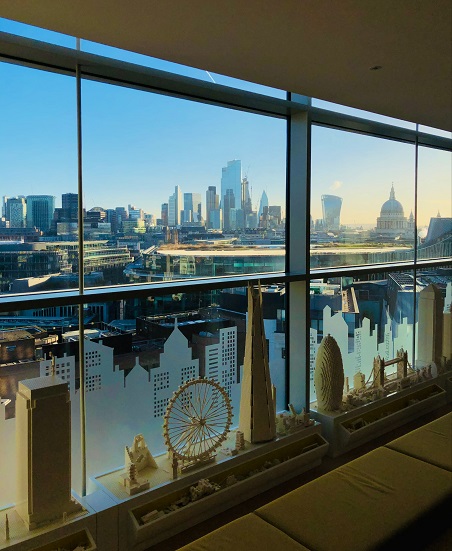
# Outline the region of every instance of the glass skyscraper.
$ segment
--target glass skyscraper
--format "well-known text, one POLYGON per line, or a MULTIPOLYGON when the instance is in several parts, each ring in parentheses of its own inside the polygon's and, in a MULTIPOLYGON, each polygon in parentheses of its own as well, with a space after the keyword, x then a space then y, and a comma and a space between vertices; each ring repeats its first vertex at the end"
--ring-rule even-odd
POLYGON ((231 229, 231 217, 229 212, 231 208, 240 208, 242 192, 242 175, 241 160, 233 160, 227 162, 227 166, 222 168, 221 189, 221 206, 223 210, 224 227, 225 231, 231 229))
POLYGON ((322 205, 323 219, 324 229, 331 230, 340 230, 340 215, 342 202, 342 198, 337 196, 331 195, 322 195, 321 199, 322 201, 322 205))

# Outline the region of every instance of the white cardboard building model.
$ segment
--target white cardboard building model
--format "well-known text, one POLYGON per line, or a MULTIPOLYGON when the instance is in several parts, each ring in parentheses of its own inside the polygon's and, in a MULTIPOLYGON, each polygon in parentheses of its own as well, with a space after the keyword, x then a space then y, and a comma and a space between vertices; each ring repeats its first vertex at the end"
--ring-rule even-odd
POLYGON ((134 463, 136 467, 136 471, 139 472, 146 467, 154 468, 158 468, 156 461, 149 450, 143 435, 141 434, 135 436, 131 447, 125 446, 125 469, 127 470, 130 464, 134 463))
POLYGON ((419 368, 427 366, 433 363, 439 366, 442 360, 443 318, 444 300, 441 292, 436 285, 430 284, 419 293, 418 318, 418 341, 416 367, 419 368))
POLYGON ((338 410, 341 406, 344 386, 344 372, 341 353, 340 349, 334 337, 329 334, 323 338, 318 350, 314 375, 314 382, 317 393, 317 405, 319 410, 330 411, 338 410))
POLYGON ((55 376, 49 376, 20 381, 16 401, 16 458, 17 464, 16 511, 31 530, 50 521, 81 510, 82 506, 71 498, 71 406, 67 383, 55 376))
POLYGON ((239 429, 244 435, 245 440, 254 443, 269 441, 276 437, 276 415, 269 366, 263 317, 262 302, 262 293, 260 287, 256 292, 252 286, 248 286, 248 317, 242 386, 241 393, 239 423, 239 429))

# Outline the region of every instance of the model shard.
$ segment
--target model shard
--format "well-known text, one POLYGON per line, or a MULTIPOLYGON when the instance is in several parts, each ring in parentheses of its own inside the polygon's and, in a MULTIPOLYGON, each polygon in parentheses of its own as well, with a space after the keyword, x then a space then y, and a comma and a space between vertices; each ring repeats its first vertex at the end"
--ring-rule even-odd
POLYGON ((55 376, 30 379, 19 382, 16 404, 16 437, 17 483, 16 510, 31 530, 45 523, 83 509, 71 497, 71 407, 67 383, 55 376))
POLYGON ((263 318, 261 289, 255 290, 248 285, 248 321, 245 348, 243 379, 241 386, 241 393, 239 423, 239 429, 244 435, 245 440, 254 443, 269 441, 276 437, 276 416, 271 383, 263 318))
POLYGON ((338 345, 336 341, 329 333, 322 341, 319 347, 317 355, 314 376, 314 382, 316 389, 318 410, 333 411, 340 408, 342 401, 344 385, 344 371, 341 353, 338 345))

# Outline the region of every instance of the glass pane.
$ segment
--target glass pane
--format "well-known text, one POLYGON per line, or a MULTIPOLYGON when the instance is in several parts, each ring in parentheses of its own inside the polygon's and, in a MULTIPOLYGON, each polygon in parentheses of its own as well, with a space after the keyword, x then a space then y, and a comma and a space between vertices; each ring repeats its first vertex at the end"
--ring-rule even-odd
MULTIPOLYGON (((163 416, 166 412, 169 400, 182 384, 189 380, 202 376, 217 382, 224 388, 232 403, 233 411, 232 427, 236 427, 239 421, 241 382, 244 361, 247 311, 247 297, 245 287, 196 293, 182 293, 109 303, 91 304, 90 308, 98 314, 98 321, 85 346, 86 367, 87 455, 88 476, 98 475, 116 469, 122 470, 124 463, 124 445, 131 447, 135 436, 142 433, 152 454, 159 461, 166 461, 166 448, 162 432, 163 416), (98 445, 99 434, 103 434, 103 446, 98 445)), ((264 324, 271 379, 277 390, 276 406, 278 410, 285 408, 285 295, 283 285, 274 285, 262 288, 264 324)), ((121 490, 116 474, 112 486, 114 491, 121 490)), ((101 477, 101 482, 110 488, 110 477, 101 477)), ((170 472, 161 476, 171 477, 170 472)))
MULTIPOLYGON (((0 508, 16 502, 16 469, 20 468, 26 458, 16 454, 16 419, 17 407, 25 407, 18 394, 27 395, 28 380, 33 379, 33 385, 38 387, 43 384, 43 379, 54 372, 60 383, 67 383, 71 401, 71 446, 72 468, 72 488, 78 487, 80 478, 80 432, 78 358, 78 310, 76 306, 59 306, 46 308, 37 307, 24 311, 13 312, 0 315, 0 436, 1 440, 0 453, 0 508), (21 386, 21 381, 25 383, 25 388, 21 386)), ((84 314, 88 326, 94 318, 88 309, 84 314)), ((30 427, 30 438, 39 437, 30 427)), ((46 421, 52 427, 52 417, 46 421)), ((38 463, 37 470, 43 465, 38 463)))
MULTIPOLYGON (((357 392, 363 385, 364 395, 358 398, 354 396, 350 399, 361 405, 374 399, 375 388, 380 386, 379 380, 375 380, 374 361, 378 356, 387 363, 407 351, 408 357, 408 372, 414 375, 413 354, 414 294, 415 286, 413 272, 369 274, 354 278, 353 277, 310 280, 311 309, 310 350, 311 354, 310 373, 311 384, 310 389, 312 406, 317 409, 318 390, 314 384, 316 370, 321 370, 325 358, 330 358, 329 364, 336 369, 334 375, 339 384, 337 409, 344 411, 350 410, 350 404, 347 400, 347 394, 351 391, 357 392), (336 359, 339 354, 342 359, 343 371, 336 359), (323 341, 322 349, 319 356, 319 349, 323 341), (330 360, 334 354, 335 362, 330 360)), ((385 367, 384 389, 380 397, 396 390, 400 374, 396 363, 385 367)), ((416 293, 421 289, 417 284, 416 293)))
POLYGON ((83 117, 85 213, 85 270, 86 286, 276 271, 284 269, 285 237, 286 121, 184 100, 87 81, 83 81, 83 117))
POLYGON ((428 126, 420 125, 419 126, 419 131, 424 132, 438 136, 445 137, 451 139, 452 139, 452 132, 428 126))
POLYGON ((0 17, 0 31, 9 33, 28 38, 42 41, 57 45, 71 48, 75 48, 76 44, 76 39, 71 36, 41 28, 0 17))
POLYGON ((418 259, 452 257, 452 152, 437 150, 425 147, 419 147, 418 170, 418 189, 417 214, 418 222, 417 226, 418 234, 418 259))
POLYGON ((314 98, 313 97, 312 102, 313 106, 349 115, 367 119, 392 125, 415 130, 416 128, 416 123, 411 122, 363 110, 314 98))
POLYGON ((311 185, 311 268, 381 263, 414 259, 414 181, 415 149, 412 145, 315 126, 312 132, 311 185))
POLYGON ((438 267, 425 270, 418 270, 417 279, 419 291, 416 296, 417 302, 416 353, 415 367, 427 376, 434 376, 452 368, 452 267, 438 267))
POLYGON ((77 286, 78 254, 76 227, 77 210, 67 208, 68 198, 77 198, 77 162, 75 96, 75 82, 73 78, 0 62, 0 171, 2 210, 0 222, 0 293, 26 293, 77 286))
POLYGON ((282 90, 234 78, 208 71, 161 59, 94 42, 85 40, 81 40, 81 50, 91 53, 156 69, 194 78, 205 81, 234 88, 253 92, 282 99, 286 99, 286 92, 282 90))

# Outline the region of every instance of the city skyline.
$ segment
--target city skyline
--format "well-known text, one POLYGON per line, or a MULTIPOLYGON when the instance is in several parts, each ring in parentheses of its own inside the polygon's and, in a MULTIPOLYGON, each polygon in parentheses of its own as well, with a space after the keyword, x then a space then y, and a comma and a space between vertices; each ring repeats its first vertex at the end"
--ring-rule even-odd
MULTIPOLYGON (((83 178, 86 208, 100 206, 106 209, 121 205, 134 204, 159 218, 161 203, 166 203, 175 186, 180 186, 183 192, 204 194, 209 186, 215 186, 220 195, 222 168, 233 159, 242 160, 242 176, 249 180, 253 211, 265 190, 271 205, 285 205, 286 177, 286 120, 84 80, 82 84, 83 178)), ((0 103, 9 107, 2 111, 2 126, 0 130, 0 195, 24 195, 47 194, 59 197, 62 190, 75 193, 77 188, 76 90, 74 78, 17 66, 2 61, 0 65, 0 103)), ((322 219, 321 194, 334 194, 343 198, 341 220, 343 224, 372 225, 393 184, 407 218, 414 207, 414 183, 415 149, 413 145, 315 126, 312 133, 311 212, 314 219, 322 219)), ((448 152, 421 147, 419 151, 418 196, 418 227, 426 226, 439 210, 443 217, 451 216, 452 154, 448 152)))
MULTIPOLYGON (((179 186, 175 186, 181 195, 179 213, 180 215, 177 223, 172 222, 167 225, 174 226, 180 225, 184 222, 195 222, 200 220, 183 220, 184 212, 191 209, 185 208, 187 196, 199 197, 199 201, 203 222, 206 223, 207 215, 206 193, 212 188, 216 186, 210 186, 200 193, 194 193, 191 191, 186 191, 179 186)), ((142 211, 144 220, 144 215, 152 215, 154 220, 160 219, 163 205, 168 205, 169 201, 175 192, 169 194, 165 201, 155 208, 155 212, 150 212, 142 208, 142 204, 133 204, 124 199, 122 204, 115 204, 109 207, 105 207, 104 204, 94 204, 90 205, 84 204, 84 208, 86 212, 100 208, 106 210, 125 209, 126 211, 131 209, 142 211)), ((60 191, 59 194, 52 196, 48 194, 32 194, 28 195, 21 193, 6 195, 1 194, 2 204, 6 204, 6 200, 22 200, 31 199, 35 197, 49 198, 54 197, 54 209, 61 209, 64 195, 72 195, 77 196, 76 192, 60 191)), ((367 229, 377 227, 376 221, 380 213, 380 209, 384 202, 389 198, 391 191, 389 191, 386 197, 381 196, 381 204, 374 209, 377 214, 374 220, 370 219, 363 223, 353 221, 352 223, 344 221, 343 216, 342 209, 340 215, 340 225, 353 227, 360 225, 367 229)), ((281 207, 282 211, 282 218, 285 219, 285 203, 278 205, 269 200, 265 189, 261 194, 257 200, 253 201, 253 210, 261 215, 263 198, 267 205, 273 205, 281 207)), ((322 210, 322 197, 338 197, 342 202, 342 207, 348 207, 342 196, 336 193, 321 195, 320 200, 320 208, 314 209, 310 212, 320 212, 320 216, 316 217, 311 214, 313 221, 325 219, 322 210)), ((443 204, 444 209, 439 208, 436 212, 432 210, 425 224, 418 224, 418 228, 428 227, 431 218, 435 218, 439 215, 443 218, 448 218, 447 209, 447 205, 443 204)), ((30 227, 29 222, 30 218, 30 210, 26 208, 24 217, 26 222, 26 227, 30 227)), ((407 210, 403 204, 404 210, 404 215, 408 220, 414 209, 407 210)), ((390 189, 395 190, 397 201, 399 196, 393 183, 390 189)), ((436 203, 432 203, 432 207, 437 207, 436 203)), ((221 188, 221 184, 219 190, 217 186, 217 195, 221 188)), ((5 219, 10 220, 7 215, 5 219)), ((331 189, 335 189, 333 185, 331 189)))

